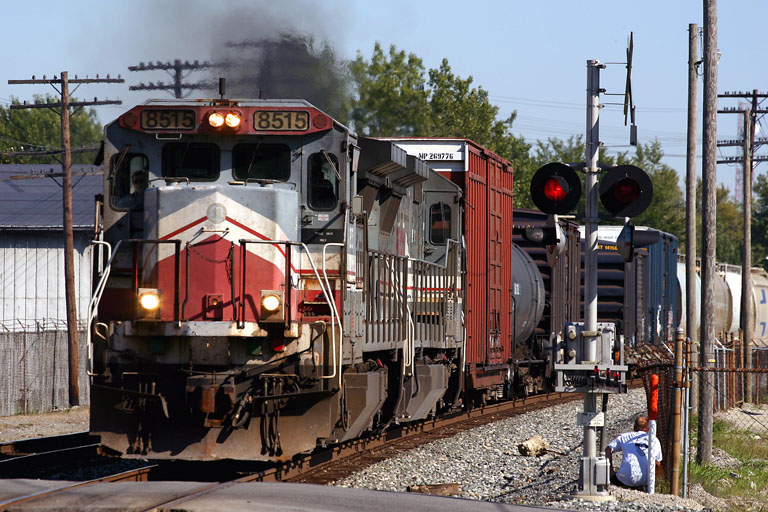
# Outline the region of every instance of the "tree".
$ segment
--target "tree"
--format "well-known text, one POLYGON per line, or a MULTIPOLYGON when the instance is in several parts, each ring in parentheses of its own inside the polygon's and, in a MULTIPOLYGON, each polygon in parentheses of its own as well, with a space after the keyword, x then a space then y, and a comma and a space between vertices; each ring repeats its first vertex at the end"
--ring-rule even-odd
POLYGON ((412 136, 430 133, 432 128, 429 115, 429 92, 426 88, 422 60, 412 53, 408 54, 392 45, 387 56, 377 41, 370 61, 366 61, 359 52, 355 61, 350 63, 350 70, 357 89, 357 99, 353 101, 350 118, 355 129, 365 136, 412 136))
POLYGON ((761 266, 768 270, 768 235, 768 177, 764 174, 756 177, 753 187, 752 222, 751 225, 752 241, 752 258, 753 266, 761 266))
MULTIPOLYGON (((719 184, 716 190, 716 261, 737 265, 741 265, 741 255, 743 244, 742 228, 743 224, 743 208, 731 197, 729 189, 724 184, 719 184)), ((697 181, 696 195, 697 209, 697 253, 700 258, 702 247, 702 221, 701 217, 702 207, 702 186, 701 177, 697 181)))
MULTIPOLYGON (((57 155, 13 157, 8 156, 8 152, 61 150, 61 122, 59 113, 51 109, 24 109, 14 110, 0 106, 0 163, 58 163, 57 155)), ((93 109, 86 110, 77 110, 70 118, 71 148, 98 145, 103 136, 102 128, 93 109)), ((72 162, 86 164, 94 161, 97 150, 84 153, 73 153, 72 162)), ((50 96, 35 95, 35 102, 58 102, 60 99, 50 96)), ((14 104, 20 104, 18 99, 12 98, 14 104)))
MULTIPOLYGON (((685 233, 685 205, 683 193, 680 187, 677 172, 666 164, 661 163, 664 154, 659 141, 655 139, 652 143, 638 145, 635 155, 627 162, 644 170, 649 176, 653 184, 654 194, 649 208, 635 219, 636 225, 646 225, 673 234, 678 238, 680 247, 684 247, 685 233)), ((620 163, 625 163, 621 161, 626 156, 620 155, 620 163)))
POLYGON ((421 58, 390 46, 388 56, 377 42, 369 62, 359 53, 349 68, 358 89, 350 117, 356 130, 365 135, 374 136, 460 137, 470 139, 513 162, 517 180, 517 169, 529 159, 530 146, 510 132, 516 113, 503 120, 497 119, 498 108, 490 103, 487 92, 481 87, 473 87, 473 77, 463 79, 452 72, 447 59, 443 59, 439 68, 429 70, 426 74, 421 58))

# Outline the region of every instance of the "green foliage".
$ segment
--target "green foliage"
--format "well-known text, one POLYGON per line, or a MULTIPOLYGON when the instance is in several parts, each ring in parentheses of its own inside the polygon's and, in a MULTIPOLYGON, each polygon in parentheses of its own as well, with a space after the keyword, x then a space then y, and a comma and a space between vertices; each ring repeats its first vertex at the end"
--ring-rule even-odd
MULTIPOLYGON (((720 468, 713 465, 699 465, 693 460, 690 465, 689 480, 691 484, 698 483, 702 485, 706 491, 716 496, 727 498, 734 496, 748 498, 754 497, 755 489, 763 489, 768 483, 768 445, 763 438, 760 443, 754 440, 754 433, 739 429, 728 423, 719 419, 715 418, 713 422, 713 446, 723 450, 740 461, 741 465, 737 468, 720 468)), ((691 424, 691 431, 696 434, 696 421, 691 424)))
POLYGON ((752 221, 751 227, 752 247, 752 260, 753 266, 761 266, 768 270, 768 241, 768 177, 764 174, 757 176, 754 183, 753 188, 752 221))
MULTIPOLYGON (((741 264, 741 255, 743 244, 743 207, 731 197, 729 189, 725 185, 719 184, 716 190, 716 261, 737 265, 741 264)), ((696 192, 697 212, 697 254, 701 257, 703 247, 702 242, 702 211, 703 185, 701 179, 698 179, 696 192)))
POLYGON ((431 133, 432 127, 430 122, 428 101, 429 93, 425 86, 424 67, 420 58, 413 54, 408 54, 404 51, 397 51, 393 44, 386 56, 379 43, 376 43, 371 61, 366 61, 359 52, 357 57, 350 65, 350 71, 357 86, 358 97, 353 103, 350 117, 355 129, 368 136, 412 136, 431 133))
POLYGON ((369 62, 360 53, 350 65, 350 71, 357 86, 357 97, 354 101, 350 118, 356 131, 368 136, 458 137, 471 139, 513 162, 516 180, 520 179, 516 171, 529 160, 529 146, 523 139, 513 136, 510 131, 516 113, 504 120, 497 120, 498 108, 490 103, 487 91, 479 87, 473 87, 473 77, 462 79, 453 73, 445 58, 439 68, 426 71, 420 58, 391 46, 387 55, 377 42, 369 62))
POLYGON ((685 201, 683 192, 679 185, 678 174, 674 169, 660 162, 664 155, 659 140, 650 143, 638 145, 635 156, 627 162, 646 171, 650 177, 654 188, 654 195, 649 208, 635 219, 635 224, 649 226, 672 234, 678 237, 680 246, 684 246, 685 232, 685 201))
MULTIPOLYGON (((40 156, 8 157, 7 152, 60 150, 61 146, 61 123, 58 109, 22 109, 14 110, 0 106, 0 163, 59 163, 58 155, 40 156)), ((102 138, 102 128, 98 120, 94 109, 87 110, 77 110, 70 118, 71 148, 85 146, 98 145, 102 138)), ((72 163, 92 163, 96 154, 96 150, 86 153, 73 153, 72 163)), ((59 102, 59 97, 37 95, 34 102, 59 102)), ((17 99, 13 99, 14 104, 20 103, 17 99)))

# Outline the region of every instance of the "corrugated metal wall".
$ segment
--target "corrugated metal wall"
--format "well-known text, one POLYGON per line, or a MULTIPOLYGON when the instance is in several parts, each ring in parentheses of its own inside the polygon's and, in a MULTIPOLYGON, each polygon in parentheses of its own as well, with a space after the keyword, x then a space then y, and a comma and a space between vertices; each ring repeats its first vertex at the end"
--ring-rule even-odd
MULTIPOLYGON (((0 231, 0 320, 0 332, 22 332, 66 329, 63 236, 59 231, 0 231)), ((91 264, 90 233, 79 231, 75 233, 75 273, 78 319, 84 319, 91 295, 91 264)))
POLYGON ((499 365, 511 358, 512 342, 511 316, 512 266, 512 243, 513 217, 512 192, 513 174, 511 169, 495 155, 469 143, 467 149, 468 170, 465 193, 468 205, 465 209, 464 227, 467 252, 467 362, 473 365, 499 365))
MULTIPOLYGON (((68 408, 68 354, 65 297, 63 236, 60 232, 35 230, 25 231, 7 230, 0 233, 0 349, 0 416, 36 412, 46 412, 56 408, 68 408)), ((89 381, 85 372, 87 353, 85 334, 85 317, 91 294, 91 264, 90 233, 78 230, 75 234, 75 271, 79 341, 79 362, 80 404, 87 404, 89 399, 89 381)))

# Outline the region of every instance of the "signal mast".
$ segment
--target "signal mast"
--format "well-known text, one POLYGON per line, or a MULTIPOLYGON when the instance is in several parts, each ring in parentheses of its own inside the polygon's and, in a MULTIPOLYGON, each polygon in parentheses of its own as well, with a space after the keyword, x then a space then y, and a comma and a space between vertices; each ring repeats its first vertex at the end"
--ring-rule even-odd
MULTIPOLYGON (((648 175, 640 168, 630 165, 619 165, 600 171, 597 164, 599 149, 599 124, 600 96, 599 72, 605 65, 596 60, 587 60, 587 135, 586 139, 587 165, 577 169, 563 163, 553 162, 543 166, 532 176, 530 192, 534 203, 542 212, 549 214, 548 227, 528 229, 525 238, 548 246, 548 253, 557 253, 562 235, 558 231, 557 216, 572 212, 580 200, 582 188, 578 170, 585 174, 586 197, 584 222, 586 239, 584 321, 565 323, 564 339, 557 339, 552 345, 552 358, 556 379, 555 390, 559 392, 576 392, 584 394, 584 412, 578 414, 577 423, 584 428, 583 454, 576 494, 581 497, 598 500, 611 499, 607 490, 610 480, 610 461, 596 451, 596 429, 605 427, 605 414, 597 409, 598 399, 606 394, 626 392, 626 371, 622 337, 618 336, 615 323, 597 323, 597 229, 599 220, 622 219, 625 225, 618 239, 619 251, 626 262, 631 262, 636 249, 656 242, 659 238, 659 231, 635 231, 631 218, 640 214, 649 206, 653 195, 653 185, 648 175), (609 214, 601 218, 598 209, 598 196, 609 214), (603 175, 598 188, 598 176, 602 171, 603 175)), ((631 108, 632 116, 631 143, 637 144, 630 84, 632 39, 628 50, 626 98, 631 108)))

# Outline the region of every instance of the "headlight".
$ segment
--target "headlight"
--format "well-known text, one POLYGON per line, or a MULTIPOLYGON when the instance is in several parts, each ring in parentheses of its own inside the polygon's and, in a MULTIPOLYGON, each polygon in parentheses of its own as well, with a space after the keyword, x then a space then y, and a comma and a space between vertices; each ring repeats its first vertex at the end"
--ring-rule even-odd
POLYGON ((277 310, 280 306, 280 298, 276 295, 267 295, 262 298, 262 307, 269 312, 273 312, 277 310))
POLYGON ((240 115, 234 112, 231 112, 226 115, 225 120, 225 124, 230 128, 237 128, 241 124, 241 120, 240 115))
POLYGON ((225 121, 224 115, 218 112, 213 112, 215 113, 210 114, 208 118, 209 125, 215 128, 218 128, 224 125, 225 121))
POLYGON ((139 295, 139 302, 142 308, 146 310, 151 311, 156 310, 160 305, 160 301, 159 294, 155 291, 145 291, 139 295))

